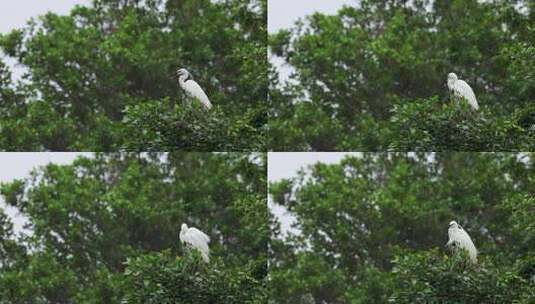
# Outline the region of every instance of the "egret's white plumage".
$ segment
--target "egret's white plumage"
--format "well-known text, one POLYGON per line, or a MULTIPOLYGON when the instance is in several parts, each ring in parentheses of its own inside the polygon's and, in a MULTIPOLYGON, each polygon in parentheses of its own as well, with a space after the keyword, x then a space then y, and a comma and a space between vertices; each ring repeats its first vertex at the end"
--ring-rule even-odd
POLYGON ((472 109, 476 110, 480 109, 474 93, 471 87, 464 81, 458 79, 457 75, 453 73, 448 73, 448 79, 447 84, 449 89, 453 94, 457 98, 461 99, 463 98, 467 100, 472 109))
POLYGON ((455 245, 456 250, 458 247, 467 251, 470 257, 470 259, 473 263, 477 263, 477 255, 478 253, 476 248, 470 237, 464 229, 454 221, 451 221, 449 225, 448 234, 449 239, 447 243, 447 246, 455 245))
POLYGON ((182 68, 176 71, 176 76, 178 77, 179 85, 185 92, 189 97, 197 100, 207 109, 211 109, 212 105, 208 97, 201 87, 200 87, 198 83, 193 80, 191 75, 186 69, 182 68))
POLYGON ((182 243, 187 245, 196 249, 200 252, 203 259, 207 264, 209 261, 209 250, 208 243, 210 242, 210 238, 203 232, 198 229, 193 227, 188 227, 185 223, 182 224, 179 238, 182 243))

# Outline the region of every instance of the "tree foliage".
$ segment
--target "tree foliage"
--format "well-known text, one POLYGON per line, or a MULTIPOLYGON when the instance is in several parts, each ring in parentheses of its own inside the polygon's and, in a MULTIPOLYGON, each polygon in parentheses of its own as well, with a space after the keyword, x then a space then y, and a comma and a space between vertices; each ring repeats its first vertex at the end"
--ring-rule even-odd
POLYGON ((93 158, 79 158, 71 165, 49 165, 34 170, 29 178, 1 185, 0 191, 7 204, 15 208, 28 219, 27 233, 15 234, 9 220, 0 212, 0 303, 132 303, 177 303, 193 294, 195 287, 208 289, 197 290, 199 298, 208 303, 222 302, 231 303, 262 303, 266 293, 267 257, 266 249, 268 236, 265 177, 265 155, 257 154, 154 153, 150 154, 98 154, 93 158), (182 222, 205 231, 211 238, 210 246, 212 258, 211 264, 202 263, 195 251, 187 251, 179 244, 178 233, 182 222), (180 285, 193 281, 197 283, 193 286, 180 285))
MULTIPOLYGON (((128 289, 124 301, 128 303, 193 303, 265 303, 267 298, 266 287, 258 278, 258 269, 241 267, 233 269, 225 269, 225 266, 217 261, 211 261, 212 268, 205 267, 198 254, 189 255, 184 258, 170 256, 167 252, 141 256, 127 262, 128 267, 125 272, 128 279, 128 285, 132 287, 128 289)), ((265 264, 259 266, 261 273, 265 271, 265 264)))
POLYGON ((50 12, 31 21, 25 27, 0 36, 0 49, 26 70, 22 82, 12 83, 5 65, 0 64, 0 149, 30 151, 53 150, 115 151, 119 149, 142 150, 146 147, 156 150, 233 151, 256 151, 265 146, 267 78, 266 39, 266 19, 267 5, 265 0, 231 0, 219 1, 199 0, 175 1, 159 0, 139 1, 135 0, 121 1, 94 0, 90 6, 77 6, 65 17, 50 12), (187 68, 207 93, 215 106, 215 111, 203 111, 185 97, 172 75, 177 67, 187 68), (194 111, 197 118, 185 114, 194 111))
POLYGON ((270 299, 275 303, 530 303, 535 299, 534 244, 534 155, 506 153, 493 154, 465 153, 365 153, 361 156, 347 157, 339 164, 314 164, 293 178, 270 184, 270 193, 274 203, 284 206, 296 219, 296 232, 283 237, 276 221, 272 223, 272 241, 270 245, 270 299), (444 247, 448 239, 448 224, 452 219, 458 221, 470 235, 479 251, 478 264, 474 265, 468 262, 466 254, 454 254, 444 247))
POLYGON ((335 15, 313 14, 289 29, 270 35, 269 42, 271 53, 292 68, 289 81, 280 82, 276 70, 272 70, 270 89, 270 127, 269 146, 271 150, 336 151, 409 151, 413 150, 432 151, 462 150, 467 151, 524 151, 533 149, 535 129, 534 111, 535 89, 533 73, 534 37, 534 7, 530 1, 478 1, 474 0, 438 1, 386 1, 364 0, 352 7, 346 6, 335 15), (458 111, 459 103, 450 100, 446 82, 449 72, 454 72, 472 86, 482 109, 476 113, 466 110, 458 111))

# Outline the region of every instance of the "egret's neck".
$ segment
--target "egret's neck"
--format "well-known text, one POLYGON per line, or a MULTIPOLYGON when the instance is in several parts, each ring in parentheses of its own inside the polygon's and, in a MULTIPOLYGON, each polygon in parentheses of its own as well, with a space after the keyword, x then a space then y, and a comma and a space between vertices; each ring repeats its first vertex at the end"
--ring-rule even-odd
POLYGON ((448 82, 447 83, 450 90, 452 89, 456 81, 455 79, 448 79, 448 82))
POLYGON ((179 76, 178 80, 180 85, 183 87, 187 79, 187 76, 186 75, 183 75, 179 76))

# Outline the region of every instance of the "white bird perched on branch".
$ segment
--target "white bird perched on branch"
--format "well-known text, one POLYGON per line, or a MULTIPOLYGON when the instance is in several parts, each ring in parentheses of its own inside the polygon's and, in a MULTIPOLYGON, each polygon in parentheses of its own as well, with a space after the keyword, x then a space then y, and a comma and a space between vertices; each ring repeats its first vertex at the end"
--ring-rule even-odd
POLYGON ((449 224, 448 235, 449 239, 446 246, 450 246, 455 245, 456 248, 460 248, 467 251, 469 255, 470 259, 474 264, 477 263, 477 255, 478 253, 476 248, 470 237, 464 229, 455 221, 451 221, 449 224))
POLYGON ((471 87, 464 81, 459 79, 455 73, 449 73, 447 82, 448 88, 455 98, 461 99, 465 98, 473 110, 478 110, 479 106, 474 93, 471 87))
POLYGON ((190 73, 184 68, 181 68, 176 71, 176 76, 178 80, 180 86, 185 92, 188 97, 198 100, 202 104, 205 109, 211 109, 212 105, 209 99, 206 94, 196 81, 194 81, 190 73))
POLYGON ((198 229, 193 227, 188 228, 188 226, 183 222, 181 229, 179 238, 182 243, 188 245, 186 246, 192 247, 196 249, 200 252, 203 259, 207 264, 209 261, 209 250, 208 243, 210 242, 210 238, 204 233, 198 229))

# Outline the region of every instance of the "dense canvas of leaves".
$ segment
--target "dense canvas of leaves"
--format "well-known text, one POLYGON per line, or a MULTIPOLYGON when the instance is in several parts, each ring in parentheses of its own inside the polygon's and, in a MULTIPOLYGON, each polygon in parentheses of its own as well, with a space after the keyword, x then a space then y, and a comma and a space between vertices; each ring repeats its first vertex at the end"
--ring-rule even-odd
POLYGON ((269 247, 270 261, 269 280, 271 289, 270 298, 274 303, 532 303, 535 299, 535 192, 535 155, 507 153, 413 153, 408 154, 396 153, 365 153, 361 156, 346 157, 340 164, 315 164, 293 178, 270 184, 270 194, 274 203, 284 206, 296 218, 295 231, 281 237, 278 221, 272 221, 272 240, 269 247), (468 262, 466 253, 454 254, 444 247, 448 239, 448 223, 452 220, 458 221, 470 235, 479 251, 478 264, 474 265, 468 262))
MULTIPOLYGON (((187 256, 183 258, 177 258, 164 252, 153 255, 145 255, 129 262, 125 273, 129 279, 128 284, 134 288, 127 288, 127 294, 124 301, 128 303, 189 303, 193 304, 200 303, 266 303, 267 295, 267 290, 264 285, 256 279, 255 269, 238 268, 220 271, 216 269, 225 269, 218 262, 212 261, 213 268, 203 267, 203 263, 198 254, 187 256)), ((265 263, 259 267, 265 272, 265 263)))
POLYGON ((145 146, 152 150, 229 151, 265 151, 265 134, 267 122, 266 98, 267 94, 266 22, 267 6, 266 0, 227 0, 221 1, 199 0, 173 1, 168 0, 124 1, 94 0, 90 6, 76 6, 67 17, 49 13, 29 22, 25 28, 0 35, 0 49, 27 70, 22 81, 15 84, 10 80, 9 71, 0 62, 0 150, 38 151, 47 150, 91 151, 144 150, 145 146), (172 75, 177 67, 187 68, 207 93, 215 106, 215 111, 204 111, 185 97, 172 75), (201 120, 183 113, 192 111, 201 120), (147 106, 150 111, 148 117, 143 116, 147 106), (159 128, 158 135, 153 135, 155 126, 159 128))
POLYGON ((196 292, 198 297, 208 303, 247 303, 261 303, 266 296, 268 224, 266 201, 266 156, 261 154, 156 153, 152 154, 98 154, 93 158, 79 158, 71 165, 49 165, 34 170, 29 178, 1 185, 0 192, 7 204, 18 209, 28 220, 27 232, 15 234, 9 219, 0 211, 0 303, 142 303, 190 303, 172 301, 192 295, 195 287, 210 287, 196 292), (183 221, 204 231, 212 238, 210 245, 212 260, 209 265, 202 262, 195 251, 185 249, 179 245, 178 234, 183 221), (185 286, 180 284, 195 281, 197 286, 185 286))
POLYGON ((535 10, 532 1, 507 1, 503 0, 483 1, 469 0, 439 1, 419 0, 413 1, 395 0, 389 1, 363 0, 354 6, 341 8, 337 15, 314 14, 299 22, 291 29, 272 34, 269 39, 271 53, 293 69, 290 79, 281 83, 276 70, 272 70, 270 80, 270 93, 269 148, 276 151, 409 151, 413 150, 432 151, 462 150, 467 151, 531 151, 535 145, 535 110, 532 105, 535 100, 534 64, 535 10), (458 103, 450 100, 446 83, 449 72, 454 72, 473 87, 482 110, 471 114, 457 111, 458 103))

